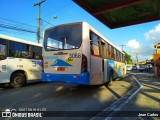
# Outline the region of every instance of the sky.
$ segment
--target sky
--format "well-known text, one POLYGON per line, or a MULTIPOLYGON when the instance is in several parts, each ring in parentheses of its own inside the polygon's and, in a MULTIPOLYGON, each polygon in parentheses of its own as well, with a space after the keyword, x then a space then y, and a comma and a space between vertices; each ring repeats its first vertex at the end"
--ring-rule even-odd
MULTIPOLYGON (((102 23, 92 16, 71 0, 46 0, 45 2, 41 4, 41 30, 44 31, 44 29, 61 24, 75 22, 80 22, 84 21, 86 22, 98 31, 105 37, 110 40, 113 44, 121 49, 123 48, 119 45, 124 45, 123 50, 130 54, 134 62, 136 59, 136 53, 138 57, 138 61, 150 60, 154 51, 154 44, 160 43, 160 20, 152 22, 125 27, 114 29, 110 29, 102 23)), ((19 38, 34 42, 37 42, 36 37, 37 24, 38 24, 37 20, 38 14, 38 8, 37 6, 33 6, 35 2, 36 3, 40 1, 41 0, 0 0, 0 34, 2 34, 19 38), (13 26, 9 28, 14 29, 18 27, 23 31, 17 31, 9 29, 4 29, 3 27, 5 23, 5 26, 9 24, 13 26), (24 31, 24 28, 28 30, 28 32, 24 31)), ((41 32, 41 33, 43 37, 43 32, 41 32)), ((42 44, 42 39, 41 42, 42 44)))

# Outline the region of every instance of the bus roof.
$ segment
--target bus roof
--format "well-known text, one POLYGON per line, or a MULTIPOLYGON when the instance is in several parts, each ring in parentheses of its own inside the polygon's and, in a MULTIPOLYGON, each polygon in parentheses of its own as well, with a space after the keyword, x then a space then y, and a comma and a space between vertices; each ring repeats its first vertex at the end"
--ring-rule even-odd
POLYGON ((124 52, 120 49, 114 45, 106 38, 96 30, 90 25, 86 22, 75 22, 71 23, 68 23, 62 24, 48 28, 44 30, 44 32, 48 30, 53 29, 55 27, 68 25, 77 24, 84 24, 88 25, 88 26, 90 29, 91 30, 95 33, 100 37, 103 39, 105 40, 103 41, 105 41, 115 48, 119 51, 124 54, 124 52))
POLYGON ((26 40, 13 37, 1 34, 0 33, 0 38, 3 39, 7 40, 12 41, 18 42, 31 45, 42 47, 42 45, 38 43, 33 42, 26 40))

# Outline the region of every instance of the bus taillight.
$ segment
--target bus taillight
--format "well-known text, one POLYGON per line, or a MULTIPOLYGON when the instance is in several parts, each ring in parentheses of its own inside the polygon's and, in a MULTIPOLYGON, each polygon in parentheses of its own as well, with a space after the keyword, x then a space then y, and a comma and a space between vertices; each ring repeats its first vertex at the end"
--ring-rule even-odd
POLYGON ((44 60, 42 58, 41 62, 42 72, 44 72, 44 60))
POLYGON ((81 72, 87 72, 87 58, 83 53, 82 56, 82 61, 81 68, 81 72))

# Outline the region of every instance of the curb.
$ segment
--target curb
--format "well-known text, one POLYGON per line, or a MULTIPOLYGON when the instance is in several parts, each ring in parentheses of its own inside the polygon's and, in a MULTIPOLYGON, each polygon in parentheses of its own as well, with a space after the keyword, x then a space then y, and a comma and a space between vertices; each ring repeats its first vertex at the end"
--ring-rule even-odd
MULTIPOLYGON (((126 102, 127 104, 128 102, 128 101, 132 99, 140 90, 143 86, 137 79, 135 76, 132 76, 132 77, 137 83, 139 88, 130 96, 126 102)), ((134 89, 134 88, 133 87, 133 89, 134 89)))
POLYGON ((112 117, 111 117, 114 113, 116 111, 120 111, 120 110, 125 104, 129 102, 129 100, 131 100, 140 90, 143 86, 141 84, 137 79, 136 77, 132 75, 131 77, 132 77, 135 82, 136 80, 137 86, 135 84, 133 87, 127 94, 122 97, 112 104, 107 108, 101 111, 114 111, 112 112, 111 113, 108 117, 104 118, 103 118, 99 116, 101 113, 99 113, 90 119, 91 120, 101 120, 99 119, 106 120, 111 120, 112 117), (116 107, 116 105, 117 104, 120 106, 116 107), (137 88, 138 86, 138 90, 137 88))

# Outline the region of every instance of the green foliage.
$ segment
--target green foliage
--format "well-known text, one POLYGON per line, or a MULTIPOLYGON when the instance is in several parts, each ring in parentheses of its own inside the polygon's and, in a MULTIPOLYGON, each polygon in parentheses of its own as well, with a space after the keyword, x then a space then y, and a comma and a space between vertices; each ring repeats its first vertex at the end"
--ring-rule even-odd
POLYGON ((125 55, 124 54, 125 59, 127 62, 127 64, 132 64, 133 63, 131 57, 131 55, 130 55, 124 51, 123 51, 125 55))

